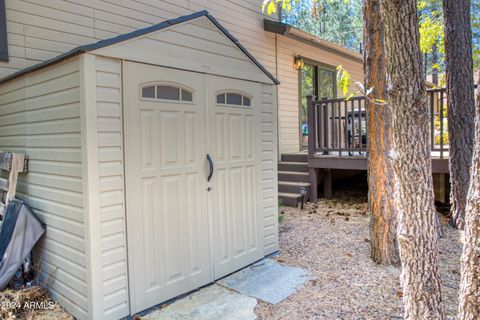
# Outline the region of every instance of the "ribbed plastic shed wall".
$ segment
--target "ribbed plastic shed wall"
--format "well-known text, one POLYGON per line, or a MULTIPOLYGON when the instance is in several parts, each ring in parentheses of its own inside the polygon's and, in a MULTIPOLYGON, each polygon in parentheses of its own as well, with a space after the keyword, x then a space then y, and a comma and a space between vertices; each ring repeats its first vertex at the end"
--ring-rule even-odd
POLYGON ((79 319, 115 319, 127 316, 210 282, 247 265, 278 249, 276 154, 277 150, 277 123, 276 90, 274 81, 205 13, 168 27, 141 34, 56 61, 0 83, 0 149, 29 154, 29 173, 21 177, 18 196, 27 200, 47 225, 47 234, 36 251, 42 266, 42 278, 52 273, 54 278, 48 284, 52 297, 79 319), (207 183, 209 171, 206 159, 208 153, 214 165, 212 179, 207 183), (154 96, 148 94, 153 86, 154 96))

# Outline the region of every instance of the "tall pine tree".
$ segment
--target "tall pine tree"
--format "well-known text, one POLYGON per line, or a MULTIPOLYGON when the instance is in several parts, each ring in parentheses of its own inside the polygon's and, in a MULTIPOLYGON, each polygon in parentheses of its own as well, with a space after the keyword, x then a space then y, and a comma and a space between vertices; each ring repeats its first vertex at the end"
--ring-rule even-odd
POLYGON ((472 37, 470 17, 470 0, 443 0, 445 27, 445 53, 448 106, 447 110, 449 142, 449 169, 450 173, 452 214, 451 224, 459 228, 463 228, 464 222, 467 191, 469 180, 474 134, 474 120, 475 116, 474 101, 472 46, 472 37))
POLYGON ((387 101, 385 49, 384 51, 384 28, 380 13, 380 0, 364 0, 364 41, 365 45, 364 58, 364 65, 365 87, 371 89, 371 95, 367 109, 367 130, 369 139, 368 148, 368 177, 371 244, 371 258, 378 263, 388 265, 400 265, 398 252, 397 233, 397 212, 395 202, 392 196, 394 192, 394 184, 393 169, 390 156, 393 150, 392 123, 392 110, 389 104, 376 104, 374 99, 387 101))
POLYGON ((386 54, 389 103, 393 111, 393 138, 395 151, 392 155, 396 189, 394 194, 398 216, 398 237, 400 257, 402 266, 401 281, 404 295, 405 319, 444 319, 444 312, 442 304, 441 281, 438 265, 438 241, 437 237, 431 164, 431 148, 429 138, 430 131, 428 106, 426 102, 426 93, 419 42, 419 33, 416 0, 405 0, 399 1, 381 0, 381 15, 385 28, 385 50, 386 54))
POLYGON ((475 142, 473 152, 473 160, 471 169, 470 185, 466 204, 465 227, 465 240, 461 263, 461 278, 459 304, 459 320, 476 320, 480 319, 480 226, 480 82, 479 80, 476 98, 475 142))

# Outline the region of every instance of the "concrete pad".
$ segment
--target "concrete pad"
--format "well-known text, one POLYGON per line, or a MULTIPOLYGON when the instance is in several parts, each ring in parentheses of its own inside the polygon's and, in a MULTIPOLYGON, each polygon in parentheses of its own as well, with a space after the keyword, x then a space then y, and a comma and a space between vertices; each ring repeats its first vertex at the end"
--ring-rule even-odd
POLYGON ((295 292, 298 288, 302 287, 309 278, 307 271, 303 269, 282 265, 270 259, 266 259, 237 272, 217 282, 219 284, 271 304, 275 304, 280 302, 295 292))
POLYGON ((254 311, 257 301, 254 299, 217 285, 212 285, 176 301, 162 309, 154 311, 141 319, 156 320, 235 320, 252 320, 256 318, 254 311))

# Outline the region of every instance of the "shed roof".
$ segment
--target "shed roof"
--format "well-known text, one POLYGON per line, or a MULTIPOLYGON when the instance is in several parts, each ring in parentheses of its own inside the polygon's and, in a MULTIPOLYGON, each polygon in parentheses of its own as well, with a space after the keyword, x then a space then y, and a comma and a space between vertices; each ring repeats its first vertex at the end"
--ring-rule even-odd
POLYGON ((26 68, 0 79, 0 85, 23 75, 49 66, 77 55, 106 47, 141 36, 146 34, 164 29, 174 25, 196 19, 202 17, 207 17, 230 41, 234 43, 239 50, 249 58, 251 62, 255 65, 269 78, 277 85, 281 83, 259 62, 254 58, 242 44, 207 11, 205 10, 162 22, 148 27, 107 39, 90 44, 79 46, 71 50, 53 58, 32 66, 26 68))

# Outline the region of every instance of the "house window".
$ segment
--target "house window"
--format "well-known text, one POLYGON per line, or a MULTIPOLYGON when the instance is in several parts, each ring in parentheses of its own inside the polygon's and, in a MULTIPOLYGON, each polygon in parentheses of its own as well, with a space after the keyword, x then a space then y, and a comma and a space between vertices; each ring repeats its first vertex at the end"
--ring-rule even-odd
POLYGON ((142 99, 149 100, 167 100, 172 101, 193 102, 193 92, 190 90, 182 87, 176 86, 169 84, 151 84, 141 87, 141 95, 142 99))
POLYGON ((300 107, 299 113, 300 145, 302 149, 308 148, 308 134, 307 111, 307 96, 314 95, 316 99, 320 100, 323 99, 332 99, 336 97, 336 75, 335 68, 330 68, 306 62, 303 68, 299 72, 300 82, 299 95, 300 93, 299 109, 300 107))
POLYGON ((241 93, 235 92, 222 92, 218 94, 217 95, 216 101, 218 105, 235 106, 246 107, 250 107, 251 105, 251 97, 241 93))
POLYGON ((0 0, 0 61, 8 62, 8 45, 7 36, 6 21, 5 0, 0 0))

